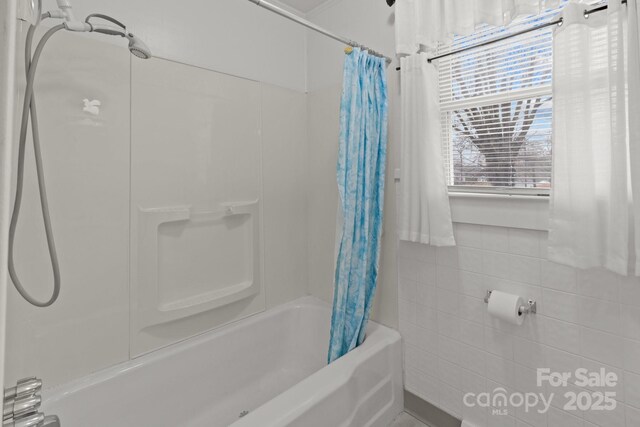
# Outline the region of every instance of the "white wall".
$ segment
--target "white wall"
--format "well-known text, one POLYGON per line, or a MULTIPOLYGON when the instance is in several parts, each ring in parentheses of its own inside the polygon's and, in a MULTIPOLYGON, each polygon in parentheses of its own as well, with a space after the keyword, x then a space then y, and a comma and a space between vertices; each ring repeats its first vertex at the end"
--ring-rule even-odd
MULTIPOLYGON (((16 1, 12 0, 0 2, 0 55, 0 162, 1 166, 0 185, 0 265, 7 265, 7 240, 10 206, 10 190, 12 167, 11 167, 14 115, 16 103, 15 70, 16 24, 16 1)), ((3 267, 0 271, 0 384, 4 384, 6 327, 6 313, 7 301, 5 297, 8 283, 8 271, 3 267)))
MULTIPOLYGON (((327 301, 331 301, 334 269, 335 221, 338 204, 337 184, 335 178, 339 128, 339 108, 342 85, 343 46, 330 39, 310 32, 308 36, 308 118, 309 216, 310 231, 309 242, 309 288, 311 293, 327 301)), ((384 229, 380 264, 381 268, 372 319, 390 326, 397 327, 397 297, 395 215, 395 188, 392 174, 398 160, 399 136, 398 96, 399 82, 394 63, 386 68, 389 87, 389 131, 384 229)), ((313 12, 309 19, 330 30, 362 43, 390 57, 394 57, 393 9, 387 7, 385 1, 357 0, 339 0, 330 2, 313 12)))
MULTIPOLYGON (((53 223, 59 249, 63 279, 61 297, 55 305, 46 309, 35 309, 21 299, 13 287, 8 290, 8 339, 7 384, 21 377, 35 375, 44 379, 46 387, 51 387, 126 360, 130 357, 129 336, 129 260, 130 122, 131 60, 141 61, 131 57, 126 48, 105 37, 62 33, 52 39, 41 59, 37 87, 45 165, 53 223), (100 115, 93 117, 82 111, 84 98, 101 100, 100 115)), ((306 197, 305 193, 306 125, 305 93, 297 89, 304 86, 305 70, 294 63, 296 58, 304 60, 304 51, 293 49, 287 57, 288 63, 268 59, 269 65, 243 63, 240 73, 255 73, 253 77, 285 79, 293 89, 262 82, 248 82, 258 88, 255 107, 258 111, 260 151, 257 156, 260 185, 265 255, 263 297, 268 308, 306 294, 306 197)), ((24 214, 20 221, 17 253, 18 267, 28 288, 42 299, 50 292, 51 281, 37 198, 32 152, 27 151, 27 176, 24 214)), ((230 28, 239 28, 244 20, 227 16, 225 33, 229 41, 230 28)), ((156 16, 153 24, 161 23, 150 33, 164 31, 163 20, 156 16)), ((223 64, 237 65, 238 60, 227 55, 223 64)), ((305 33, 287 36, 299 44, 305 33)), ((206 42, 201 44, 213 52, 220 47, 206 42)), ((232 10, 237 3, 225 2, 225 12, 232 10)), ((264 32, 273 31, 267 26, 254 26, 264 32)), ((248 56, 251 52, 238 50, 237 55, 248 56)), ((166 29, 180 35, 180 29, 166 29)), ((289 27, 280 25, 280 34, 289 27)))
MULTIPOLYGON (((155 56, 301 91, 306 88, 305 30, 301 27, 246 0, 112 0, 108 1, 94 0, 73 0, 72 4, 77 17, 83 19, 88 14, 98 12, 113 16, 127 25, 129 29, 145 41, 155 56)), ((102 38, 114 43, 127 44, 113 37, 93 34, 92 37, 102 38)), ((44 0, 45 10, 55 9, 55 0, 44 0)))

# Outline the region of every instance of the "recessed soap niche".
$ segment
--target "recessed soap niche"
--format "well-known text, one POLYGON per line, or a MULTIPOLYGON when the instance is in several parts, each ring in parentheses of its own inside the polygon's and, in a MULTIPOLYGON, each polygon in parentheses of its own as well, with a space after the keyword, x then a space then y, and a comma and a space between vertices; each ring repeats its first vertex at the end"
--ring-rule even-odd
POLYGON ((259 201, 222 204, 213 210, 195 210, 188 206, 176 206, 152 208, 139 208, 136 217, 137 237, 134 241, 132 276, 132 330, 131 353, 135 356, 210 329, 264 309, 264 301, 258 301, 257 306, 252 300, 261 292, 261 258, 259 201))

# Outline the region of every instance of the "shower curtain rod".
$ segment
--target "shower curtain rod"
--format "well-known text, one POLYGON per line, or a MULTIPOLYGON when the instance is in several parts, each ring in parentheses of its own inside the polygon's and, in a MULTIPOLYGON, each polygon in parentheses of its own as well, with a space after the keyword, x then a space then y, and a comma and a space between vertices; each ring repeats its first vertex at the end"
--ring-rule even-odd
MULTIPOLYGON (((493 39, 474 45, 470 46, 446 53, 429 58, 428 59, 429 63, 435 60, 461 53, 470 50, 489 45, 521 35, 535 31, 555 25, 562 25, 563 21, 563 17, 561 17, 552 21, 526 29, 504 36, 493 39)), ((606 10, 609 5, 603 5, 589 10, 585 9, 584 14, 586 20, 590 14, 606 10)), ((627 0, 622 0, 621 4, 627 4, 627 0)), ((397 67, 395 71, 400 71, 402 67, 397 67)))
POLYGON ((367 47, 347 38, 335 34, 315 24, 277 6, 263 0, 248 0, 251 2, 270 11, 306 27, 321 34, 352 47, 357 47, 367 51, 371 54, 378 57, 384 58, 389 65, 392 60, 388 57, 367 47))

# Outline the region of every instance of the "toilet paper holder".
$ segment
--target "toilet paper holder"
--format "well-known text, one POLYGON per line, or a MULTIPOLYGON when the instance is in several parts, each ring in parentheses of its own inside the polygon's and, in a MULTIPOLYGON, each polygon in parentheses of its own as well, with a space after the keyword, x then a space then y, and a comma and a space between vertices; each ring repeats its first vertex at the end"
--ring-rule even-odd
MULTIPOLYGON (((537 304, 535 300, 529 299, 525 305, 520 306, 519 310, 519 314, 521 315, 526 314, 533 314, 537 313, 537 304)), ((493 290, 487 290, 486 295, 484 299, 484 302, 488 304, 492 291, 493 290)))

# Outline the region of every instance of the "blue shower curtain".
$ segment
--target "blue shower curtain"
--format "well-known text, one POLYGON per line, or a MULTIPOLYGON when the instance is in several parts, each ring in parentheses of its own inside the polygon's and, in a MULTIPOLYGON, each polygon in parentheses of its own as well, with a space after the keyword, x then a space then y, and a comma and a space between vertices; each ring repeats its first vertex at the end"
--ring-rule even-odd
POLYGON ((337 179, 340 201, 336 247, 336 263, 334 285, 334 298, 328 359, 330 363, 353 349, 364 341, 369 314, 376 287, 381 236, 382 231, 387 135, 388 104, 385 60, 355 48, 345 57, 343 89, 340 114, 340 132, 337 168, 337 179))

